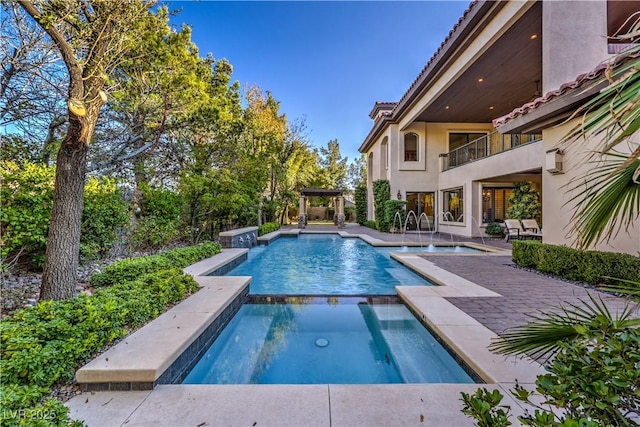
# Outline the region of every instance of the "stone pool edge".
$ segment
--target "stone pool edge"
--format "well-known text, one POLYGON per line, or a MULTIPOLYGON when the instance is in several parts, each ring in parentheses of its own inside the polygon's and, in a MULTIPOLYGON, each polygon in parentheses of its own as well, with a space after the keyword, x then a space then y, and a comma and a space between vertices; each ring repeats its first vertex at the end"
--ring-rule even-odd
MULTIPOLYGON (((83 419, 90 425, 135 425, 139 423, 151 425, 183 425, 186 407, 198 415, 197 419, 219 421, 221 416, 239 426, 247 415, 246 404, 258 405, 250 416, 277 424, 316 425, 352 425, 376 414, 371 420, 379 421, 381 426, 397 420, 398 414, 416 410, 416 401, 406 401, 406 393, 420 395, 420 404, 436 400, 441 410, 436 417, 461 425, 463 420, 471 421, 460 413, 459 391, 471 392, 482 385, 475 384, 396 384, 362 385, 237 385, 201 386, 177 385, 157 385, 153 390, 135 391, 102 391, 98 393, 82 393, 65 404, 71 409, 71 417, 83 419), (298 406, 284 400, 279 410, 274 409, 273 402, 279 402, 287 396, 305 396, 308 392, 316 396, 298 406), (221 403, 220 398, 236 393, 233 402, 221 403), (223 404, 221 409, 212 411, 211 401, 223 404), (309 410, 303 420, 299 418, 301 406, 309 410), (193 393, 201 398, 196 400, 188 397, 193 393), (446 402, 440 401, 447 395, 446 402)), ((505 396, 505 404, 510 404, 515 415, 523 411, 518 402, 512 399, 507 392, 516 379, 526 387, 530 387, 537 375, 545 371, 537 363, 494 355, 486 349, 495 334, 444 299, 451 296, 473 296, 500 297, 500 295, 438 267, 414 253, 391 253, 393 258, 426 276, 439 285, 430 287, 400 286, 396 288, 398 295, 422 321, 434 331, 486 382, 483 386, 492 389, 500 389, 505 396)), ((245 249, 229 250, 183 269, 211 292, 240 293, 242 289, 248 289, 250 277, 202 276, 247 253, 245 249)), ((202 308, 208 302, 201 290, 166 313, 177 311, 167 317, 172 317, 181 313, 213 313, 213 308, 202 308), (189 304, 200 308, 192 310, 189 304)), ((136 358, 146 362, 161 346, 155 341, 156 350, 147 349, 136 358)), ((131 348, 128 348, 127 366, 132 365, 131 348)), ((347 237, 361 237, 342 232, 347 237)), ((228 295, 226 302, 234 300, 228 295)), ((430 415, 425 419, 434 421, 430 415)), ((220 309, 225 303, 220 301, 220 309)))
POLYGON ((225 249, 218 255, 201 261, 183 269, 185 273, 192 275, 200 287, 199 291, 189 297, 159 316, 83 366, 76 373, 76 379, 82 391, 123 391, 150 390, 161 384, 169 384, 178 381, 186 375, 186 371, 216 337, 248 297, 251 276, 206 276, 209 272, 217 270, 238 259, 246 258, 247 249, 225 249))

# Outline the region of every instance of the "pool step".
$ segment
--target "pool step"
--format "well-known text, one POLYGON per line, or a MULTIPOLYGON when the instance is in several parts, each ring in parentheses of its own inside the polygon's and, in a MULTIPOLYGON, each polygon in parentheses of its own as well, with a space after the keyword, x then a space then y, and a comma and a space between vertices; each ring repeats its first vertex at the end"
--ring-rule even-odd
POLYGON ((465 383, 472 383, 473 381, 455 361, 452 357, 423 326, 412 314, 407 315, 406 308, 402 305, 389 305, 370 306, 380 329, 380 333, 397 367, 405 382, 410 383, 448 383, 452 382, 465 383), (433 366, 447 366, 451 369, 433 369, 433 366))

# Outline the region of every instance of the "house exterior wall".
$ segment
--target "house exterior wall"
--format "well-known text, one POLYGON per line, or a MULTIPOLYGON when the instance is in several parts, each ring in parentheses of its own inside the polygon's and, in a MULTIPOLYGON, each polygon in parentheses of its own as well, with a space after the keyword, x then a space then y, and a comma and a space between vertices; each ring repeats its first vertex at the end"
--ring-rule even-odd
POLYGON ((559 88, 563 84, 573 80, 580 74, 590 70, 596 65, 608 57, 607 42, 607 1, 544 1, 542 5, 543 15, 542 38, 543 48, 542 53, 543 57, 542 66, 543 77, 542 84, 543 93, 559 88))
MULTIPOLYGON (((524 171, 532 171, 540 168, 543 160, 542 142, 540 141, 522 146, 445 171, 439 174, 438 188, 442 191, 462 187, 464 188, 464 218, 463 222, 444 221, 444 207, 439 202, 439 231, 467 236, 481 236, 482 214, 482 208, 481 204, 483 183, 491 181, 500 176, 500 182, 510 182, 528 180, 534 182, 534 186, 539 186, 540 176, 525 176, 519 175, 524 171)), ((437 198, 441 200, 441 195, 437 198)))
MULTIPOLYGON (((582 143, 577 143, 564 150, 563 158, 563 169, 565 173, 552 175, 543 168, 542 179, 542 188, 545 195, 542 206, 544 218, 547 218, 542 225, 544 242, 561 245, 572 245, 575 238, 568 233, 572 222, 573 206, 570 200, 573 194, 568 191, 572 179, 578 179, 593 167, 585 162, 585 155, 597 145, 597 140, 592 139, 582 143)), ((614 238, 607 243, 601 243, 590 249, 628 253, 636 255, 640 254, 640 224, 636 223, 627 232, 623 230, 614 238)), ((557 147, 559 142, 575 122, 543 130, 543 152, 557 147)), ((621 144, 618 149, 623 152, 626 144, 621 144)))
MULTIPOLYGON (((449 152, 448 141, 450 132, 494 132, 492 123, 428 123, 416 121, 424 111, 450 87, 498 40, 533 7, 535 1, 508 1, 487 20, 480 20, 460 50, 454 53, 437 72, 435 79, 426 83, 422 92, 410 95, 417 97, 404 105, 401 100, 402 110, 393 113, 388 124, 368 150, 375 158, 369 186, 369 218, 373 220, 372 195, 372 180, 389 178, 393 199, 399 190, 404 201, 408 192, 435 192, 437 231, 464 236, 482 236, 482 186, 509 185, 516 181, 530 181, 542 194, 542 216, 543 242, 570 246, 573 242, 567 233, 573 211, 565 203, 571 198, 566 192, 566 186, 573 177, 580 176, 585 170, 578 154, 570 151, 565 154, 565 174, 553 175, 545 170, 546 151, 554 147, 567 130, 567 125, 543 129, 543 140, 471 162, 442 172, 440 154, 449 152), (443 191, 462 187, 464 198, 463 222, 443 221, 443 191), (402 134, 414 131, 419 137, 420 148, 418 162, 404 162, 402 134), (389 152, 389 168, 382 174, 379 169, 380 143, 387 136, 389 152)), ((607 51, 607 1, 544 1, 542 5, 542 90, 544 94, 574 80, 578 75, 592 70, 596 65, 610 56, 607 51)), ((640 254, 640 225, 636 224, 627 234, 623 232, 609 243, 597 245, 596 249, 640 254)), ((591 145, 581 149, 591 149, 591 145)))

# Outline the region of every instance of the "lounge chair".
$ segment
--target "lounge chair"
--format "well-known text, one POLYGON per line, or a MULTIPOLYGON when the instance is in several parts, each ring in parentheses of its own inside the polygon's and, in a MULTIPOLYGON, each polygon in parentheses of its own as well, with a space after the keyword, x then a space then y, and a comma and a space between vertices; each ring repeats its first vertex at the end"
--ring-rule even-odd
POLYGON ((519 240, 533 236, 531 232, 525 230, 519 220, 515 219, 505 219, 504 224, 505 222, 505 229, 506 235, 505 240, 508 242, 510 239, 515 238, 519 240))
POLYGON ((522 219, 521 222, 525 232, 530 232, 533 238, 542 239, 542 231, 539 225, 535 219, 522 219))
POLYGON ((521 222, 523 227, 525 231, 530 231, 534 233, 540 233, 541 231, 540 227, 535 219, 522 219, 521 222))

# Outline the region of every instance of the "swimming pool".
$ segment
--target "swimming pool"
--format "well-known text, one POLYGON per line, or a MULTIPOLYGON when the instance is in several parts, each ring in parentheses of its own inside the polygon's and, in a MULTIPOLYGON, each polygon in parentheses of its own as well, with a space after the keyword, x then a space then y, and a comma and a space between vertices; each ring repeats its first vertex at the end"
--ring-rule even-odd
POLYGON ((239 311, 183 381, 184 384, 327 384, 428 383, 474 383, 473 379, 468 375, 404 305, 397 303, 395 297, 361 298, 324 297, 294 297, 277 304, 254 303, 244 304, 239 311))
POLYGON ((430 285, 428 281, 416 274, 388 256, 388 250, 379 250, 358 238, 343 238, 335 234, 302 234, 295 238, 291 237, 281 238, 266 246, 261 246, 250 249, 247 260, 226 274, 233 276, 252 276, 251 294, 312 295, 395 295, 395 285, 421 286, 430 285))

